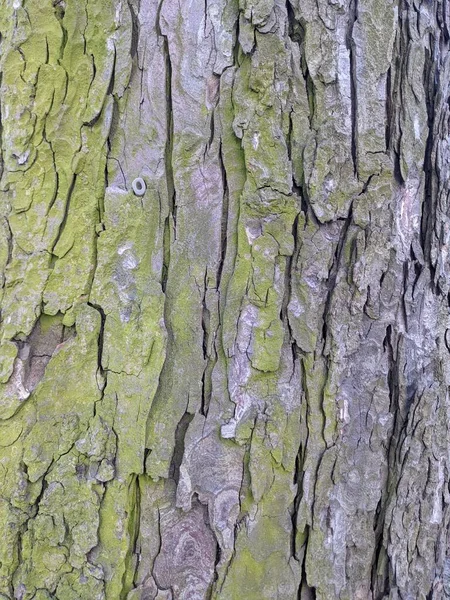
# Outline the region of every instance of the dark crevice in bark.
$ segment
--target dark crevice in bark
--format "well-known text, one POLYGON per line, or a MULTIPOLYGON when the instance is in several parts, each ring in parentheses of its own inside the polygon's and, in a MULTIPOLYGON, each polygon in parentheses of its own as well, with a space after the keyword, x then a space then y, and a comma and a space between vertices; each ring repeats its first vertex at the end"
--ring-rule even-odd
POLYGON ((203 284, 202 307, 202 317, 201 321, 202 335, 202 347, 203 359, 206 360, 208 359, 208 337, 210 334, 210 313, 208 308, 206 304, 207 282, 207 271, 205 271, 204 279, 203 284))
POLYGON ((217 356, 215 352, 215 344, 211 345, 214 356, 211 356, 208 350, 208 346, 209 338, 214 334, 211 330, 210 313, 206 303, 207 283, 207 270, 204 277, 204 291, 202 299, 202 326, 203 338, 202 343, 203 357, 206 363, 202 376, 202 390, 200 412, 203 416, 207 417, 212 391, 212 372, 217 360, 217 356))
POLYGON ((206 417, 208 413, 210 403, 212 394, 212 373, 216 360, 209 357, 204 371, 202 375, 202 393, 200 410, 200 414, 206 417))
POLYGON ((354 174, 358 179, 358 169, 357 146, 358 135, 357 118, 357 92, 356 53, 356 49, 353 37, 353 29, 358 17, 358 0, 351 0, 349 14, 349 23, 347 35, 347 47, 349 51, 350 71, 351 117, 352 128, 351 135, 351 152, 354 174))
MULTIPOLYGON (((384 351, 387 352, 388 364, 388 375, 387 380, 389 391, 389 397, 390 403, 389 408, 389 412, 394 415, 396 414, 397 410, 396 410, 399 405, 399 379, 397 359, 398 346, 394 352, 393 341, 393 330, 392 325, 388 325, 386 329, 386 333, 383 344, 384 344, 384 351)), ((395 422, 394 427, 395 429, 395 422)))
MULTIPOLYGON (((161 33, 159 22, 160 18, 161 3, 158 10, 157 21, 157 29, 158 33, 163 39, 163 44, 166 67, 166 80, 165 84, 166 90, 166 124, 167 136, 165 152, 166 181, 169 204, 169 220, 171 217, 173 230, 173 240, 176 240, 176 192, 173 171, 173 140, 174 134, 173 111, 172 88, 172 66, 170 54, 169 43, 167 37, 161 33)), ((171 236, 169 241, 173 242, 171 236)))
POLYGON ((185 412, 178 424, 175 433, 175 445, 169 472, 169 477, 172 478, 178 485, 181 464, 183 459, 185 447, 185 436, 189 425, 194 418, 194 414, 185 412))
POLYGON ((295 462, 294 481, 294 485, 297 486, 296 494, 293 502, 291 518, 292 525, 291 538, 291 556, 297 559, 299 550, 296 546, 297 522, 299 504, 303 494, 302 483, 302 446, 300 446, 295 462))
POLYGON ((428 119, 428 135, 425 150, 423 169, 425 176, 424 198, 422 206, 422 211, 420 241, 423 251, 424 259, 428 263, 431 274, 431 283, 434 284, 434 279, 435 266, 431 257, 433 232, 436 216, 435 195, 436 197, 434 163, 433 158, 434 154, 435 126, 435 102, 436 90, 439 85, 439 70, 436 65, 435 57, 426 50, 426 56, 423 75, 426 104, 428 119))
MULTIPOLYGON (((117 51, 116 46, 114 43, 113 63, 111 73, 111 75, 106 94, 105 101, 107 96, 112 96, 115 84, 116 71, 117 55, 117 51)), ((103 104, 95 119, 94 119, 87 125, 91 126, 99 119, 102 114, 104 108, 104 104, 103 104)))
POLYGON ((385 144, 387 153, 392 147, 392 134, 393 126, 392 122, 393 116, 393 106, 395 106, 392 96, 392 63, 388 69, 386 77, 386 91, 385 114, 385 144))
POLYGON ((204 161, 213 143, 215 134, 215 110, 213 107, 212 109, 209 122, 210 127, 210 131, 208 141, 206 142, 204 151, 203 156, 204 161))
POLYGON ((216 284, 217 290, 220 290, 221 279, 227 250, 228 234, 229 204, 229 191, 226 171, 223 159, 222 146, 222 140, 220 140, 218 158, 219 156, 219 164, 221 169, 223 193, 222 205, 221 226, 220 249, 220 253, 219 262, 217 270, 217 280, 216 284))
POLYGON ((380 600, 389 594, 389 581, 387 569, 386 552, 383 541, 383 535, 387 497, 386 490, 383 488, 382 495, 379 501, 374 516, 374 522, 373 526, 375 538, 373 557, 371 571, 371 578, 370 589, 373 600, 380 600), (384 568, 381 574, 379 573, 384 563, 384 568))
POLYGON ((204 0, 204 23, 203 34, 205 38, 207 37, 206 33, 207 29, 208 11, 208 4, 207 0, 204 0))
MULTIPOLYGON (((9 219, 5 216, 3 221, 7 230, 6 237, 7 255, 5 263, 4 272, 0 275, 0 279, 2 282, 0 289, 4 288, 6 284, 6 277, 5 275, 7 271, 8 266, 11 262, 13 254, 13 236, 10 224, 9 219)), ((2 314, 0 309, 0 323, 2 320, 2 314)))
POLYGON ((177 212, 176 195, 175 190, 172 196, 171 209, 173 228, 173 236, 174 242, 177 238, 177 233, 176 235, 177 227, 177 212))
MULTIPOLYGON (((97 413, 97 404, 103 400, 108 378, 108 369, 103 369, 102 360, 104 341, 104 331, 106 319, 106 315, 101 306, 88 301, 88 305, 95 309, 99 313, 101 320, 100 328, 98 336, 97 371, 97 385, 100 392, 100 398, 94 402, 93 411, 93 416, 95 417, 97 413)), ((114 432, 116 436, 118 435, 114 432)))
POLYGON ((88 302, 88 305, 97 310, 99 314, 101 319, 101 323, 100 328, 98 339, 98 369, 102 376, 106 376, 106 372, 102 365, 102 357, 104 341, 104 330, 106 319, 106 315, 103 309, 100 305, 92 303, 93 302, 88 302))
MULTIPOLYGON (((293 109, 291 108, 289 112, 289 116, 288 131, 286 135, 286 145, 288 157, 289 162, 292 163, 292 136, 293 130, 292 115, 293 109)), ((294 175, 292 176, 293 183, 296 183, 294 175)))
POLYGON ((166 293, 168 274, 169 267, 170 261, 170 215, 165 220, 164 224, 163 239, 163 262, 161 272, 161 287, 164 294, 166 293))
POLYGON ((233 45, 232 49, 233 55, 233 66, 239 66, 240 46, 239 42, 240 30, 240 22, 239 15, 238 13, 236 20, 236 27, 233 38, 233 45))
POLYGON ((301 201, 301 207, 302 211, 305 216, 305 220, 307 221, 309 217, 311 212, 312 217, 317 221, 317 220, 311 208, 309 203, 306 200, 305 194, 303 192, 301 188, 298 188, 299 193, 301 201))
POLYGON ((146 469, 145 467, 147 460, 149 457, 151 453, 151 451, 149 448, 145 448, 144 450, 143 467, 143 471, 145 474, 146 469))
MULTIPOLYGON (((105 189, 109 187, 108 164, 108 160, 109 156, 108 155, 110 151, 109 138, 107 140, 107 154, 105 162, 104 173, 105 189)), ((101 224, 102 230, 106 230, 103 223, 102 224, 104 212, 104 195, 99 201, 99 227, 101 224)), ((100 232, 96 231, 97 238, 100 232)))
POLYGON ((386 526, 386 508, 398 486, 398 463, 397 456, 400 443, 401 431, 405 425, 403 421, 400 403, 401 399, 400 378, 400 366, 401 336, 394 332, 393 325, 387 325, 386 332, 383 344, 387 357, 388 369, 387 380, 389 391, 389 413, 393 415, 393 421, 388 438, 388 446, 386 450, 387 462, 387 480, 382 490, 381 504, 376 524, 380 535, 377 554, 377 561, 372 576, 372 585, 375 585, 374 575, 380 568, 380 562, 384 560, 384 580, 383 591, 380 587, 377 599, 383 598, 382 592, 393 584, 391 580, 394 576, 388 555, 384 547, 384 541, 386 526))
POLYGON ((360 196, 364 195, 367 191, 372 180, 374 176, 379 175, 379 173, 372 173, 364 183, 361 192, 357 195, 360 196))
POLYGON ((299 252, 298 237, 297 233, 299 214, 297 214, 294 220, 292 228, 292 233, 294 241, 294 247, 293 254, 286 257, 284 291, 280 313, 280 318, 284 323, 288 336, 289 342, 294 344, 294 338, 288 316, 288 307, 292 294, 292 270, 296 267, 299 252))
POLYGON ((302 55, 302 69, 306 85, 305 87, 308 101, 309 111, 308 117, 311 130, 314 130, 313 124, 316 110, 315 107, 315 89, 314 82, 311 76, 306 62, 306 58, 302 55))
POLYGON ((301 44, 304 40, 304 28, 301 22, 297 19, 292 5, 291 0, 286 0, 286 10, 288 26, 288 35, 294 43, 301 44))
POLYGON ((135 57, 137 53, 139 38, 139 22, 138 17, 130 1, 128 1, 128 6, 130 11, 132 23, 131 42, 130 48, 130 52, 131 58, 135 57))
MULTIPOLYGON (((46 130, 44 126, 43 135, 43 139, 48 143, 50 150, 52 154, 53 166, 55 177, 55 184, 54 191, 48 206, 46 213, 48 215, 53 207, 58 195, 59 185, 60 176, 57 170, 56 161, 56 157, 53 145, 51 141, 47 139, 46 130)), ((54 94, 52 96, 52 105, 53 107, 54 94)))
POLYGON ((408 320, 407 301, 406 296, 408 288, 409 278, 409 274, 408 261, 404 260, 402 268, 403 284, 403 291, 401 296, 400 303, 401 314, 403 318, 403 322, 404 324, 405 330, 408 330, 408 320))
MULTIPOLYGON (((218 576, 217 569, 221 561, 222 552, 220 546, 220 545, 217 541, 216 552, 214 567, 214 571, 213 580, 208 591, 207 596, 207 600, 211 600, 213 596, 214 590, 216 583, 218 580, 218 576)), ((213 532, 214 533, 213 529, 211 528, 213 532)))
POLYGON ((403 103, 401 89, 402 77, 406 69, 406 58, 403 17, 403 12, 400 8, 398 17, 399 25, 394 43, 393 58, 388 72, 389 92, 386 99, 386 121, 389 138, 387 141, 387 146, 391 151, 391 155, 393 163, 393 172, 395 180, 399 185, 404 185, 404 179, 401 168, 401 130, 399 121, 403 103))

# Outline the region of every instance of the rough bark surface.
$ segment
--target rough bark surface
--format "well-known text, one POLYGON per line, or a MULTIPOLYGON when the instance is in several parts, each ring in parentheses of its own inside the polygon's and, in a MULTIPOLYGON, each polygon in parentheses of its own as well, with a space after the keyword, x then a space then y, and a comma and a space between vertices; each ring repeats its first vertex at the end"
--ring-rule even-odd
POLYGON ((11 600, 207 600, 450 599, 449 517, 450 383, 449 293, 450 289, 449 4, 444 0, 0 0, 1 137, 0 250, 0 598, 11 600), (133 180, 145 180, 145 194, 133 192, 133 180))

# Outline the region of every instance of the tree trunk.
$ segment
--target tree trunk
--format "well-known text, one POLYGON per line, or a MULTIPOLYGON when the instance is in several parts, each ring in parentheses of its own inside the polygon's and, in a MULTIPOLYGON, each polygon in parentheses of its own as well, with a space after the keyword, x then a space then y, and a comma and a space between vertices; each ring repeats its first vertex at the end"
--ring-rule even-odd
POLYGON ((449 115, 450 55, 450 10, 446 0, 116 0, 1 0, 1 160, 0 533, 0 598, 22 600, 226 600, 450 599, 449 504, 450 401, 449 397, 450 183, 449 115))

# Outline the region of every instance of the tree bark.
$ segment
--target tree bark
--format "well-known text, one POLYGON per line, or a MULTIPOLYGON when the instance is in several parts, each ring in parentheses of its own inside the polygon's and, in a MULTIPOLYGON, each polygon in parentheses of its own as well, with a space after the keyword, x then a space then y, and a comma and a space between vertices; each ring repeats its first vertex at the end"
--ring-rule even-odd
POLYGON ((158 0, 0 0, 1 55, 0 422, 0 599, 33 600, 244 600, 402 600, 450 598, 449 514, 450 402, 449 398, 450 182, 449 118, 450 8, 445 0, 158 0))

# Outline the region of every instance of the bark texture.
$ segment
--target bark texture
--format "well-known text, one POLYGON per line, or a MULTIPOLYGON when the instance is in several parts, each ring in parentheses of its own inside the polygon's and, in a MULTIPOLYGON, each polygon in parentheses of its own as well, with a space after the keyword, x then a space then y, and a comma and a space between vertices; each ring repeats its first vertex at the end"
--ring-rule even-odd
POLYGON ((1 137, 0 250, 0 598, 4 600, 295 600, 436 600, 450 597, 449 509, 450 383, 449 293, 450 289, 449 4, 444 0, 0 0, 1 137), (132 184, 140 176, 145 190, 132 184))

